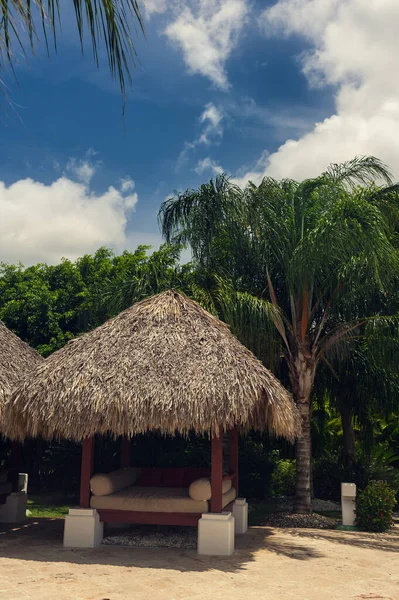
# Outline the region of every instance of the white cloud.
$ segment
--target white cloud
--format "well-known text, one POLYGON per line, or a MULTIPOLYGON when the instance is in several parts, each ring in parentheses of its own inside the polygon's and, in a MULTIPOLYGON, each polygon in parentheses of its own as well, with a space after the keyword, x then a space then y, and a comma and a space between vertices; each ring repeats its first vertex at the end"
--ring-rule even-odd
POLYGON ((133 191, 135 187, 135 183, 131 178, 127 177, 120 180, 121 191, 125 193, 126 192, 133 191))
POLYGON ((198 136, 191 142, 186 141, 176 163, 176 168, 177 170, 181 169, 188 159, 190 152, 200 145, 204 145, 208 146, 217 143, 223 137, 223 128, 222 121, 225 117, 223 110, 217 107, 212 103, 208 103, 201 114, 199 120, 202 128, 198 136))
POLYGON ((175 13, 174 21, 166 27, 165 33, 169 39, 181 48, 186 65, 192 74, 200 74, 209 78, 218 88, 227 89, 229 85, 225 68, 225 64, 236 44, 240 33, 245 23, 248 12, 248 0, 196 0, 193 4, 193 8, 177 4, 178 8, 175 13))
MULTIPOLYGON (((66 166, 66 170, 69 176, 86 185, 89 185, 99 166, 101 166, 101 160, 94 163, 89 160, 94 157, 97 153, 93 148, 89 148, 85 154, 85 158, 79 159, 73 157, 69 159, 66 166)), ((58 162, 54 160, 54 166, 56 170, 60 170, 60 166, 58 162)))
POLYGON ((150 18, 152 14, 157 14, 164 13, 167 9, 167 0, 143 0, 144 8, 144 13, 147 19, 151 19, 150 18))
POLYGON ((29 179, 20 180, 7 187, 4 182, 0 182, 0 210, 2 217, 0 221, 0 256, 4 262, 21 262, 28 265, 41 261, 56 263, 63 257, 74 259, 82 254, 95 251, 99 246, 106 245, 119 249, 124 247, 127 239, 125 231, 129 212, 133 209, 138 200, 137 193, 126 194, 111 186, 102 194, 93 193, 86 184, 73 181, 64 176, 48 185, 29 179))
POLYGON ((281 0, 262 14, 261 24, 268 35, 296 35, 307 39, 312 48, 302 56, 302 68, 311 86, 330 85, 336 88, 336 105, 335 114, 314 125, 313 129, 297 140, 287 140, 268 160, 265 168, 246 175, 258 181, 265 173, 276 177, 293 177, 299 179, 316 175, 325 169, 328 164, 350 159, 359 154, 369 154, 377 156, 391 167, 395 175, 399 178, 399 79, 395 76, 399 51, 399 38, 396 25, 399 21, 399 2, 395 0, 281 0))
POLYGON ((221 123, 224 117, 224 115, 221 109, 216 107, 213 103, 208 103, 205 107, 203 112, 200 117, 200 123, 206 125, 198 140, 198 143, 210 144, 214 140, 223 136, 223 129, 221 123))
POLYGON ((194 170, 200 175, 207 171, 211 171, 213 175, 218 175, 223 173, 223 168, 212 159, 208 157, 201 160, 199 160, 194 170))
POLYGON ((91 164, 87 160, 73 166, 71 164, 68 169, 74 173, 79 181, 85 184, 89 184, 91 180, 95 173, 96 168, 91 164))

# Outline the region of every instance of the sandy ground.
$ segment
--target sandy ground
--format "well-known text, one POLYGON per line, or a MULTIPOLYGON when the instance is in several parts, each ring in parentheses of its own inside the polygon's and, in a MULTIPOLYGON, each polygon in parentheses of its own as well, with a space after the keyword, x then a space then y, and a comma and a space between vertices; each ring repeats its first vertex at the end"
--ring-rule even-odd
POLYGON ((194 550, 152 549, 104 546, 94 550, 80 550, 64 549, 61 542, 63 522, 59 520, 31 519, 26 525, 14 528, 0 525, 0 600, 186 600, 263 600, 268 599, 325 600, 399 600, 399 527, 386 534, 366 534, 355 532, 309 530, 283 530, 260 527, 251 528, 247 534, 237 539, 237 550, 232 557, 199 557, 194 550))

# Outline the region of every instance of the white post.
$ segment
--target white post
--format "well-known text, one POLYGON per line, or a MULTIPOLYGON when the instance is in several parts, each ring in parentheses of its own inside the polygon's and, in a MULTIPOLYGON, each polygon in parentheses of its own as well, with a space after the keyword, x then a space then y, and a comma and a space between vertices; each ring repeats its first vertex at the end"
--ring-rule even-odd
POLYGON ((353 526, 355 523, 356 511, 356 507, 355 503, 356 499, 356 484, 352 483, 341 483, 341 495, 342 517, 342 524, 345 526, 353 526))
POLYGON ((246 533, 248 528, 248 504, 245 498, 236 498, 236 499, 233 505, 232 512, 234 518, 235 524, 235 534, 238 535, 246 533))
POLYGON ((18 478, 18 490, 19 492, 23 492, 27 494, 28 490, 28 474, 26 473, 19 473, 18 478))

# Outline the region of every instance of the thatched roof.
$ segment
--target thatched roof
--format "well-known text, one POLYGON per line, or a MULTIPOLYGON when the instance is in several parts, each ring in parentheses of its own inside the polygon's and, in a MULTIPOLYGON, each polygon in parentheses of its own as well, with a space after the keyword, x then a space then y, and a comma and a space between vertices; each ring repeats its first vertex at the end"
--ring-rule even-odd
POLYGON ((27 373, 44 360, 37 351, 32 348, 7 328, 1 320, 0 322, 0 420, 2 413, 2 409, 5 401, 15 387, 27 373))
POLYGON ((244 427, 266 428, 274 434, 293 440, 299 430, 297 411, 290 395, 274 376, 232 334, 226 325, 205 311, 195 302, 175 291, 171 290, 138 303, 96 329, 73 340, 49 357, 16 388, 4 411, 6 434, 15 439, 40 435, 46 438, 58 437, 79 440, 97 433, 132 436, 149 430, 159 430, 163 433, 225 431, 236 422, 244 427))

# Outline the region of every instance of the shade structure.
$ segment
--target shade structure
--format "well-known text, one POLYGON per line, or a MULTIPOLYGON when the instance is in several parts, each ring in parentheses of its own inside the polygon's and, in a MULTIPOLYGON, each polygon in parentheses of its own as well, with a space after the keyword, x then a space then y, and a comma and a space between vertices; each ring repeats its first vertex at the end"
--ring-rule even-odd
POLYGON ((4 404, 15 387, 27 373, 44 361, 37 351, 32 348, 7 328, 1 320, 0 323, 0 433, 2 432, 2 428, 1 424, 4 404))
POLYGON ((293 440, 299 432, 298 413, 291 396, 281 384, 231 332, 226 325, 208 313, 195 302, 175 290, 170 290, 138 303, 96 329, 75 339, 49 357, 23 380, 6 403, 3 420, 7 435, 14 439, 40 435, 46 438, 65 438, 78 441, 97 434, 125 435, 129 437, 152 429, 167 434, 196 432, 216 435, 237 425, 243 428, 267 429, 274 434, 293 440))

